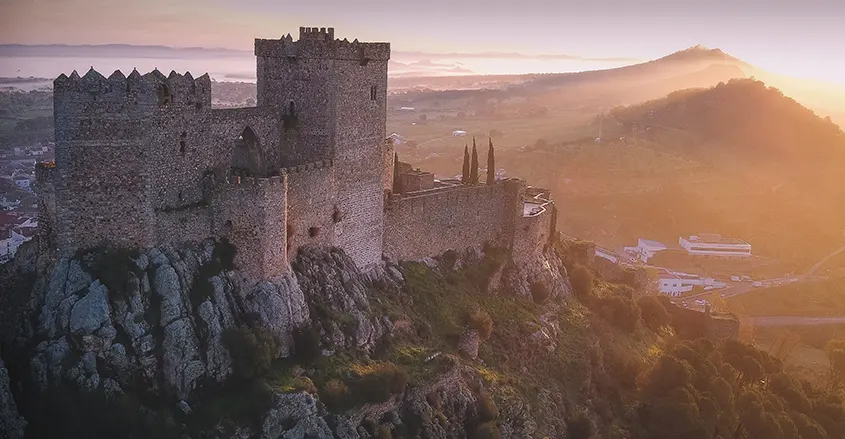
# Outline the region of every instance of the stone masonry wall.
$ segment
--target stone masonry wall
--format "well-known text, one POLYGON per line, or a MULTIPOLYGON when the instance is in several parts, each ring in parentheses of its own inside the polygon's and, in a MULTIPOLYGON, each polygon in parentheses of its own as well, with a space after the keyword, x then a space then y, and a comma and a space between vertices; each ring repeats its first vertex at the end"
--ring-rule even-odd
POLYGON ((288 260, 295 260, 297 252, 300 247, 329 247, 334 244, 335 234, 334 211, 337 203, 336 196, 334 178, 330 162, 326 161, 286 169, 288 181, 288 212, 286 233, 288 237, 288 260))
POLYGON ((381 262, 383 252, 384 220, 384 142, 386 130, 387 57, 377 59, 333 59, 334 114, 335 154, 335 167, 338 207, 343 213, 343 219, 340 224, 340 233, 336 233, 335 241, 361 268, 381 262))
POLYGON ((251 177, 235 178, 221 188, 212 203, 214 235, 227 238, 238 249, 235 264, 253 280, 273 278, 287 273, 289 269, 286 253, 285 225, 287 218, 287 177, 283 175, 269 178, 255 178, 251 177))
POLYGON ((506 247, 511 247, 514 233, 515 220, 521 213, 521 194, 525 184, 515 180, 499 181, 494 185, 461 186, 444 190, 433 190, 426 194, 416 195, 406 198, 398 197, 389 202, 385 214, 385 254, 392 260, 412 260, 437 255, 451 249, 460 250, 468 248, 481 249, 485 243, 506 247))
POLYGON ((519 216, 516 220, 516 224, 512 252, 513 259, 516 261, 531 261, 536 257, 542 255, 549 242, 552 226, 552 213, 553 205, 547 205, 545 212, 532 216, 519 216))
POLYGON ((153 243, 154 220, 150 192, 150 179, 146 166, 149 150, 146 143, 146 136, 151 130, 151 118, 160 105, 157 88, 158 75, 149 74, 143 77, 136 71, 127 77, 117 71, 107 79, 92 69, 81 79, 75 72, 68 76, 62 75, 54 81, 54 109, 56 144, 56 175, 55 182, 58 248, 65 251, 97 246, 107 241, 123 246, 147 246, 153 243))

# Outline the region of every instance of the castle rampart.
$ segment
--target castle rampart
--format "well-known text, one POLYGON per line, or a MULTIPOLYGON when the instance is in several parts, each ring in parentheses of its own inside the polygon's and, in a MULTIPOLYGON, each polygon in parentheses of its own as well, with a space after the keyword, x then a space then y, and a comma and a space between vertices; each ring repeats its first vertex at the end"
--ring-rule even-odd
MULTIPOLYGON (((554 220, 547 215, 523 217, 524 182, 505 180, 492 185, 454 186, 392 196, 385 207, 385 195, 393 189, 393 144, 385 142, 389 45, 335 39, 333 28, 301 28, 298 42, 288 35, 278 40, 255 40, 259 105, 250 108, 211 109, 211 78, 154 71, 144 74, 115 72, 107 78, 92 69, 81 77, 75 72, 54 81, 54 112, 56 123, 56 168, 39 167, 37 173, 42 233, 48 245, 66 253, 99 245, 145 247, 216 237, 229 239, 238 249, 236 263, 253 281, 285 274, 299 247, 341 247, 362 269, 381 262, 383 255, 399 260, 432 256, 457 246, 481 248, 485 243, 525 251, 548 236, 554 220)), ((422 188, 436 184, 428 173, 422 188)))
POLYGON ((520 180, 505 180, 492 185, 456 186, 413 193, 406 196, 394 196, 389 203, 385 215, 385 255, 394 260, 411 260, 436 255, 451 249, 462 250, 469 248, 480 250, 484 244, 510 248, 514 234, 515 221, 521 213, 521 194, 525 186, 520 180))

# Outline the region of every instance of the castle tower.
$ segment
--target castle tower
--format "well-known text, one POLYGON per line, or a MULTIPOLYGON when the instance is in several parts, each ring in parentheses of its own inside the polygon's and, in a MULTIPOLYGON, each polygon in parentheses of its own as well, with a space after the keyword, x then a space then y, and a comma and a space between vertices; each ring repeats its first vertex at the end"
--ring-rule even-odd
POLYGON ((62 251, 70 251, 92 247, 106 243, 124 246, 149 246, 153 240, 154 217, 150 201, 149 178, 145 165, 147 152, 144 138, 150 127, 150 119, 161 99, 154 86, 136 71, 127 77, 118 71, 107 78, 92 69, 81 78, 75 71, 69 76, 61 75, 54 82, 54 109, 56 152, 56 165, 53 174, 58 222, 54 225, 58 247, 62 251))
POLYGON ((292 157, 281 159, 290 164, 331 158, 333 162, 333 174, 339 218, 334 227, 335 245, 342 248, 362 267, 379 262, 382 254, 383 226, 383 186, 386 120, 387 68, 390 52, 389 43, 366 43, 335 39, 333 28, 308 28, 302 27, 297 42, 289 35, 278 40, 255 40, 255 53, 257 58, 258 106, 280 106, 285 114, 284 131, 286 147, 292 157))

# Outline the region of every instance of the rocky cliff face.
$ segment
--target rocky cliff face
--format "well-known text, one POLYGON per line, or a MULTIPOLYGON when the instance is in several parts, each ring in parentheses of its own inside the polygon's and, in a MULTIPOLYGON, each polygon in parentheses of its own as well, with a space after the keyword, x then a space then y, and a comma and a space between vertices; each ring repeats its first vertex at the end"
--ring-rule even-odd
MULTIPOLYGON (((298 328, 309 328, 318 335, 321 355, 330 359, 354 351, 357 358, 369 358, 403 331, 403 320, 387 314, 374 292, 402 299, 405 287, 404 268, 387 262, 362 274, 342 251, 301 249, 289 276, 250 285, 231 264, 233 254, 227 244, 209 240, 194 246, 178 248, 167 246, 131 253, 102 249, 62 259, 23 251, 19 259, 3 273, 5 285, 13 286, 3 299, 16 316, 4 316, 4 357, 13 363, 22 398, 33 402, 41 392, 68 387, 111 399, 143 395, 141 407, 149 407, 149 401, 169 412, 169 426, 190 433, 192 407, 202 403, 206 390, 234 381, 233 355, 225 341, 227 331, 239 328, 263 328, 275 340, 273 358, 286 358, 296 353, 295 334, 298 328)), ((402 437, 403 432, 423 432, 430 438, 464 437, 469 424, 480 422, 478 394, 483 385, 476 372, 443 357, 424 360, 432 365, 445 361, 448 367, 437 366, 438 372, 383 401, 332 412, 314 391, 273 387, 269 406, 250 421, 205 437, 318 438, 402 437)), ((531 283, 544 283, 553 297, 567 294, 569 288, 558 259, 551 256, 529 272, 520 268, 499 269, 490 274, 491 291, 509 288, 528 296, 531 283)), ((496 427, 505 438, 531 437, 535 424, 527 404, 515 397, 496 427)), ((0 363, 0 428, 18 438, 26 424, 16 413, 4 369, 0 363)), ((457 266, 478 263, 485 255, 466 255, 451 263, 457 266)), ((308 382, 320 374, 320 367, 310 369, 300 377, 308 382)), ((444 261, 427 260, 434 271, 442 268, 444 261)), ((26 409, 34 411, 40 406, 26 403, 26 409)))

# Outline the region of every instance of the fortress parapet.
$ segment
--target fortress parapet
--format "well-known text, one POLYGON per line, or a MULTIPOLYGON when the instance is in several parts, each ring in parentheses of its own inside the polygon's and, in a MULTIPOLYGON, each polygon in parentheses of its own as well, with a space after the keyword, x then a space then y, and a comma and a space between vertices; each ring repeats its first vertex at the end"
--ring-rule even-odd
POLYGON ((390 44, 381 42, 367 43, 360 42, 356 39, 350 43, 347 39, 334 39, 334 28, 300 27, 299 40, 294 41, 290 34, 277 40, 255 39, 255 55, 259 57, 323 58, 330 59, 357 60, 364 62, 371 60, 388 60, 390 55, 390 44))

